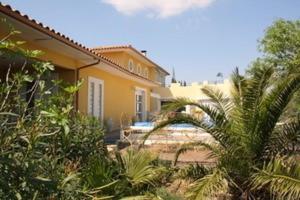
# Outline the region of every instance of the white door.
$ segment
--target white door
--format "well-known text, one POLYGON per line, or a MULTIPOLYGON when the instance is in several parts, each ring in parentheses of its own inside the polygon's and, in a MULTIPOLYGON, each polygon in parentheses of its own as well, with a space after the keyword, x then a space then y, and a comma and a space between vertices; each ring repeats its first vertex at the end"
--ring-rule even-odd
POLYGON ((97 79, 98 78, 89 77, 88 82, 88 111, 89 115, 99 118, 101 120, 103 120, 103 107, 104 103, 103 99, 104 95, 104 84, 103 80, 97 79))
POLYGON ((145 99, 145 91, 141 90, 136 90, 135 95, 135 104, 136 110, 135 110, 137 121, 144 121, 146 116, 145 110, 146 112, 145 102, 146 104, 145 99))

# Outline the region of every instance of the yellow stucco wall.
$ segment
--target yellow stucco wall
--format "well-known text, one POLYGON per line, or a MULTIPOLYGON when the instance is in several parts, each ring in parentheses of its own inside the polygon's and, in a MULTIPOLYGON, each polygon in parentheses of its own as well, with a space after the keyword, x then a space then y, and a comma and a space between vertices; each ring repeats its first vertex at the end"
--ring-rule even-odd
POLYGON ((231 82, 228 80, 224 80, 224 82, 216 84, 211 84, 207 82, 201 83, 193 83, 190 85, 186 86, 182 86, 181 87, 179 83, 173 83, 168 87, 162 88, 164 87, 159 87, 154 89, 154 92, 158 93, 163 99, 185 98, 186 98, 197 101, 200 100, 205 100, 209 98, 203 93, 201 89, 204 87, 212 87, 222 91, 226 96, 230 97, 231 87, 231 82))
POLYGON ((103 52, 105 53, 100 53, 107 57, 111 59, 119 64, 123 67, 128 70, 128 64, 129 60, 132 60, 134 64, 134 73, 138 74, 137 67, 138 63, 139 64, 141 65, 142 73, 146 67, 148 70, 148 79, 152 80, 156 80, 154 79, 155 75, 155 67, 153 66, 148 65, 143 59, 139 59, 125 52, 103 52))
POLYGON ((79 110, 83 113, 87 114, 88 110, 88 76, 93 77, 104 81, 104 121, 111 120, 113 125, 112 129, 118 129, 121 113, 125 113, 133 117, 135 116, 135 88, 138 87, 146 89, 146 110, 149 111, 150 107, 150 87, 141 84, 118 76, 113 75, 98 68, 94 67, 91 67, 80 70, 79 77, 84 80, 84 82, 79 92, 79 110))
POLYGON ((106 57, 112 60, 121 66, 127 69, 127 62, 125 66, 125 63, 128 58, 127 58, 125 53, 123 52, 110 52, 108 53, 100 53, 102 54, 106 57))
MULTIPOLYGON (((104 81, 104 120, 108 120, 111 119, 113 127, 111 128, 115 129, 119 128, 119 120, 122 112, 134 117, 135 115, 135 91, 136 87, 142 88, 146 90, 146 112, 149 112, 150 108, 150 95, 151 89, 150 87, 137 82, 120 77, 107 72, 95 67, 89 67, 81 70, 80 69, 79 78, 85 80, 78 94, 78 108, 80 112, 87 114, 88 106, 88 77, 90 76, 104 81)), ((56 51, 52 51, 39 45, 38 42, 28 41, 24 46, 25 49, 40 50, 46 53, 39 58, 46 61, 50 61, 56 65, 59 65, 56 70, 59 74, 59 78, 69 82, 75 82, 75 69, 84 65, 79 58, 69 57, 61 53, 64 49, 59 49, 56 51)), ((149 77, 152 69, 154 68, 148 66, 141 60, 139 60, 123 52, 119 53, 112 53, 111 58, 119 63, 127 69, 128 59, 133 59, 135 66, 135 73, 136 69, 137 63, 141 63, 142 67, 149 67, 149 77)), ((24 40, 18 37, 17 40, 24 40)))

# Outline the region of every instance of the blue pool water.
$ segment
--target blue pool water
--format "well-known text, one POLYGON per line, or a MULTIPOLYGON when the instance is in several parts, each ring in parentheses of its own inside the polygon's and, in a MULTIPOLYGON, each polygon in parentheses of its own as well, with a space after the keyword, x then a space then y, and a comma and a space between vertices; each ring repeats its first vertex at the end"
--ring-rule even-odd
MULTIPOLYGON (((135 122, 134 126, 143 127, 154 127, 154 123, 152 122, 135 122)), ((195 127, 191 124, 187 124, 186 123, 182 124, 174 124, 169 127, 178 128, 191 128, 195 127)))

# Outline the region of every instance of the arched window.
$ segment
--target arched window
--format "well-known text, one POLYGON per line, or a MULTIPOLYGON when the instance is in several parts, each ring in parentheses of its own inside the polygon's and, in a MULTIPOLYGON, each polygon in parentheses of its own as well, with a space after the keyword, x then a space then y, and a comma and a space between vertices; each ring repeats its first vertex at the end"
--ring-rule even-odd
POLYGON ((134 70, 134 64, 132 59, 130 59, 128 63, 128 70, 131 72, 135 71, 134 70))
POLYGON ((148 68, 145 68, 143 73, 144 77, 148 78, 149 74, 148 68))
POLYGON ((138 75, 142 75, 142 68, 140 62, 137 66, 137 73, 138 75))

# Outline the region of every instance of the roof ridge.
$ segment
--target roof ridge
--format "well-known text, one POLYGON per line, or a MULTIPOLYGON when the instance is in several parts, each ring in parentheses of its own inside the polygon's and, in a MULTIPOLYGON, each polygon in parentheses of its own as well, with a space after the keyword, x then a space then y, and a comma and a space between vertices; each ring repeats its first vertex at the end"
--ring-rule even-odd
MULTIPOLYGON (((168 72, 156 63, 146 56, 140 51, 131 45, 130 44, 128 45, 121 45, 117 46, 117 45, 108 46, 92 48, 92 50, 97 51, 105 50, 120 49, 128 48, 131 49, 139 55, 143 57, 143 58, 147 60, 151 63, 156 66, 161 70, 168 74, 169 74, 168 72)), ((102 52, 97 52, 100 53, 102 52)))
POLYGON ((95 50, 98 49, 107 49, 122 48, 130 48, 134 47, 130 44, 126 44, 122 45, 106 45, 90 48, 95 50))
MULTIPOLYGON (((7 15, 20 21, 25 24, 27 23, 27 25, 33 27, 31 28, 39 29, 39 31, 49 34, 53 37, 58 37, 57 39, 64 43, 77 49, 90 54, 101 58, 109 62, 114 65, 118 66, 120 68, 124 68, 118 64, 110 59, 97 52, 94 51, 97 49, 89 48, 82 44, 67 36, 62 33, 59 32, 48 26, 45 26, 43 23, 29 17, 28 15, 24 14, 20 11, 11 7, 10 5, 6 4, 5 4, 0 1, 0 11, 7 15)), ((125 47, 129 48, 133 48, 130 44, 125 47)))
POLYGON ((24 19, 29 21, 29 22, 33 23, 41 28, 45 29, 61 37, 69 42, 70 42, 75 45, 83 49, 92 53, 91 49, 84 45, 67 36, 62 33, 58 31, 57 31, 51 27, 48 26, 43 24, 43 23, 36 20, 30 17, 26 14, 24 14, 20 11, 14 8, 8 4, 3 4, 5 3, 0 2, 0 8, 2 7, 11 11, 24 19))

